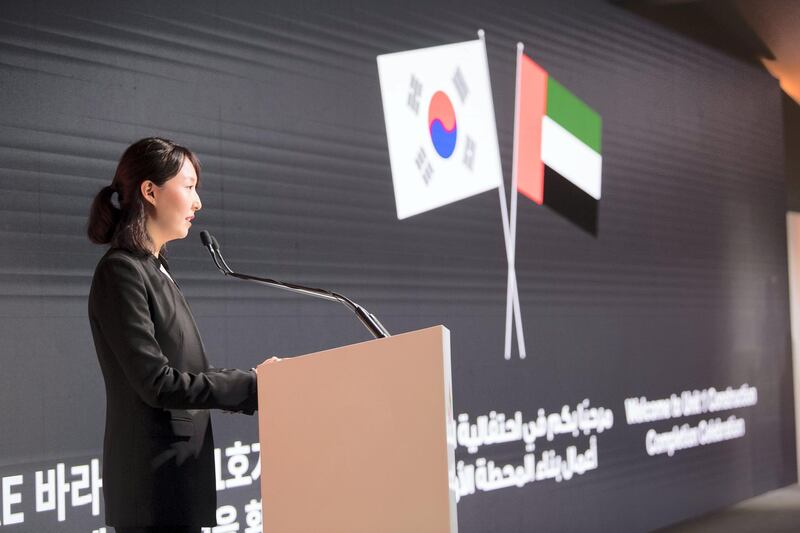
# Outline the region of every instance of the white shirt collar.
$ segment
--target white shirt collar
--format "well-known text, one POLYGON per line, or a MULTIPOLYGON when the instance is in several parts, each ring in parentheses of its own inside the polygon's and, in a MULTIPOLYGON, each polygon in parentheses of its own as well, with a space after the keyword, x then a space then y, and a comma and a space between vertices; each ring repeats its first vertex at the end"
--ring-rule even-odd
POLYGON ((165 268, 163 264, 160 264, 160 269, 174 284, 175 282, 174 280, 169 273, 165 268))

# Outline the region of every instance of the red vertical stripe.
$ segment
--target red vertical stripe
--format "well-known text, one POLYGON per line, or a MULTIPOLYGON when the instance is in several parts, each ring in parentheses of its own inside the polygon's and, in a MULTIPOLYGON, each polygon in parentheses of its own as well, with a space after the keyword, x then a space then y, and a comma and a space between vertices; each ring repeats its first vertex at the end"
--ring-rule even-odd
POLYGON ((517 100, 519 104, 515 135, 517 146, 517 191, 541 205, 544 199, 544 166, 541 158, 542 120, 546 112, 547 72, 524 54, 520 54, 521 63, 517 91, 517 100))

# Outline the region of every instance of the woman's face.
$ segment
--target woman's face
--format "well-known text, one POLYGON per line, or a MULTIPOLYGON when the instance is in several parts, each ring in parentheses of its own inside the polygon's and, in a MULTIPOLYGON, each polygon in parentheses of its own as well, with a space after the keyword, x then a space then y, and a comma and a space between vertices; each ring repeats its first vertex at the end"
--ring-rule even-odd
POLYGON ((167 181, 160 187, 148 182, 142 184, 143 193, 145 197, 154 207, 153 214, 148 220, 148 232, 158 248, 170 240, 186 238, 194 213, 203 207, 196 190, 197 176, 194 166, 188 158, 184 158, 182 166, 178 173, 167 181))

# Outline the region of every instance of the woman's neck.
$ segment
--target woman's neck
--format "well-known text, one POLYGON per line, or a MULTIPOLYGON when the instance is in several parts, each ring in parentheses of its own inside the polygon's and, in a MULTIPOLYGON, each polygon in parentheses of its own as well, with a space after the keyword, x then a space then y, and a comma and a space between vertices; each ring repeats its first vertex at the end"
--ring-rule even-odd
POLYGON ((149 251, 157 258, 158 258, 160 254, 160 250, 164 247, 163 246, 164 243, 162 243, 151 238, 151 242, 152 246, 149 251))
POLYGON ((165 243, 158 235, 154 230, 152 222, 149 219, 146 224, 146 227, 151 246, 150 252, 157 258, 158 258, 160 251, 165 243))

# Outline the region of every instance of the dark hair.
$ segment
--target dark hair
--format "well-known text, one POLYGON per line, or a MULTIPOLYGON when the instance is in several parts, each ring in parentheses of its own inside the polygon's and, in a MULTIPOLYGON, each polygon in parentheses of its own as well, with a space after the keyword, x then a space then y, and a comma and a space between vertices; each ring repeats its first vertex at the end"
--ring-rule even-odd
POLYGON ((190 150, 167 139, 156 137, 150 137, 139 140, 128 147, 120 158, 112 183, 99 191, 91 205, 87 229, 88 239, 97 244, 110 244, 114 247, 124 248, 138 255, 145 255, 151 252, 152 242, 146 230, 146 217, 151 206, 142 197, 140 185, 147 179, 160 186, 178 173, 186 157, 192 163, 197 174, 199 187, 200 173, 200 165, 198 159, 190 150), (117 198, 116 206, 112 197, 116 192, 117 198))

